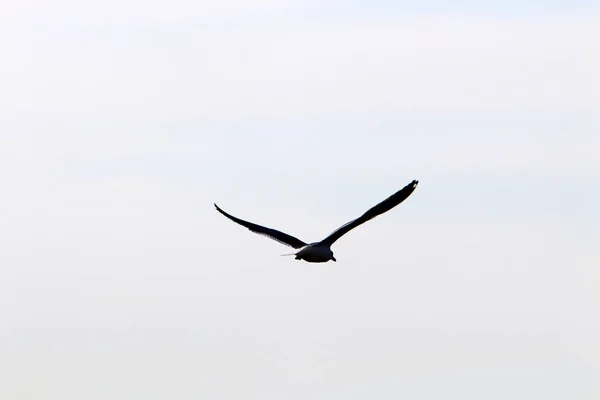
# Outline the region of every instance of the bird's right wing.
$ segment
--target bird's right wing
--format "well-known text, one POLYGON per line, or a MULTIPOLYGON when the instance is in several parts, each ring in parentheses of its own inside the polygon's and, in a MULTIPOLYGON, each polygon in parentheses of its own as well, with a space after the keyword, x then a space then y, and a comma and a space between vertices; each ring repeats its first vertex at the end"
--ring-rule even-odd
POLYGON ((242 220, 231 215, 227 213, 214 204, 218 212, 219 212, 231 220, 247 228, 251 231, 258 234, 266 236, 274 240, 291 247, 298 249, 307 245, 308 244, 292 236, 277 230, 265 227, 246 221, 242 220))
POLYGON ((321 243, 330 246, 342 236, 358 226, 372 219, 377 216, 386 212, 400 204, 409 197, 416 188, 418 184, 418 180, 413 180, 413 181, 383 201, 373 207, 367 211, 361 216, 343 225, 320 242, 321 243))

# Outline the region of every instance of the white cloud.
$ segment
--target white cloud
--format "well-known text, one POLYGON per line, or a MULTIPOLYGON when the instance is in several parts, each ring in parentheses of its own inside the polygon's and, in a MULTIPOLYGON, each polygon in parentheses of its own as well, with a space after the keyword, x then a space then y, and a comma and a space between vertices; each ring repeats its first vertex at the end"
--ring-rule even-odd
POLYGON ((160 0, 150 0, 146 1, 134 0, 91 2, 84 3, 74 0, 58 0, 51 4, 43 1, 30 0, 19 2, 10 2, 5 5, 2 17, 9 19, 34 19, 38 22, 63 22, 74 21, 92 23, 123 22, 173 22, 187 19, 250 15, 297 9, 314 3, 298 0, 226 0, 217 2, 180 0, 175 2, 160 0))
POLYGON ((600 54, 593 38, 600 36, 598 16, 566 16, 541 19, 487 19, 448 15, 435 18, 301 21, 271 20, 228 26, 203 25, 186 22, 155 26, 144 25, 91 27, 66 24, 47 30, 23 32, 20 39, 21 48, 8 47, 2 59, 11 61, 2 67, 4 92, 0 100, 8 109, 105 113, 122 116, 141 115, 225 117, 377 113, 383 114, 474 111, 593 112, 600 103, 600 54))

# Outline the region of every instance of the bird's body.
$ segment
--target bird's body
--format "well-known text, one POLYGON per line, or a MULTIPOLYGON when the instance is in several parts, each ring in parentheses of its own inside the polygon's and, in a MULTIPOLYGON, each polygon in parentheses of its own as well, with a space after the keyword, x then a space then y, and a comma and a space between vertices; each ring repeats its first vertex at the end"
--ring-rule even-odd
POLYGON ((370 209, 358 218, 347 223, 339 228, 321 241, 308 244, 292 236, 277 230, 269 228, 237 218, 227 213, 221 209, 215 204, 216 209, 224 216, 258 234, 266 236, 281 243, 299 250, 295 253, 292 253, 296 259, 316 263, 328 262, 329 260, 336 261, 330 246, 342 236, 354 228, 375 217, 390 210, 408 198, 416 188, 418 184, 418 180, 413 180, 412 182, 386 199, 370 209))
POLYGON ((336 260, 329 246, 322 245, 318 242, 302 247, 295 255, 297 260, 304 260, 308 262, 319 263, 326 262, 330 260, 336 261, 336 260))

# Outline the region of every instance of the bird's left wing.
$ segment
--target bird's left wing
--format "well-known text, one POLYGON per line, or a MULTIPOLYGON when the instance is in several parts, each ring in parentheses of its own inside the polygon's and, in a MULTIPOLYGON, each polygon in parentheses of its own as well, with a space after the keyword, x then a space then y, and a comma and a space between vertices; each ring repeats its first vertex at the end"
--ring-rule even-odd
POLYGON ((398 205, 411 195, 418 185, 418 180, 413 180, 412 182, 372 208, 365 212, 362 216, 347 223, 339 228, 319 243, 330 246, 342 236, 351 230, 375 217, 388 211, 398 205))
POLYGON ((266 236, 281 243, 294 248, 298 249, 308 244, 292 236, 277 230, 265 227, 246 221, 242 220, 231 215, 227 213, 214 204, 218 212, 219 212, 231 220, 247 228, 251 231, 258 234, 266 236))

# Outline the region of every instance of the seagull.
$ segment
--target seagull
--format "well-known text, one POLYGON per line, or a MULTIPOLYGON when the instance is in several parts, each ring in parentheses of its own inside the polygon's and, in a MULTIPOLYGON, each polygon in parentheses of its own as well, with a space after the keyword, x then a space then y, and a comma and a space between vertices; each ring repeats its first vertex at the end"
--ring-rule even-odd
POLYGON ((331 249, 331 245, 351 230, 381 214, 385 213, 398 205, 410 196, 416 188, 418 184, 418 180, 413 181, 383 201, 368 210, 361 216, 343 225, 319 242, 306 243, 297 238, 277 230, 252 223, 235 217, 222 210, 214 203, 216 210, 229 219, 247 228, 251 231, 258 234, 263 235, 295 249, 299 249, 299 251, 287 255, 295 255, 295 260, 303 260, 314 263, 322 263, 331 260, 337 262, 331 249))

